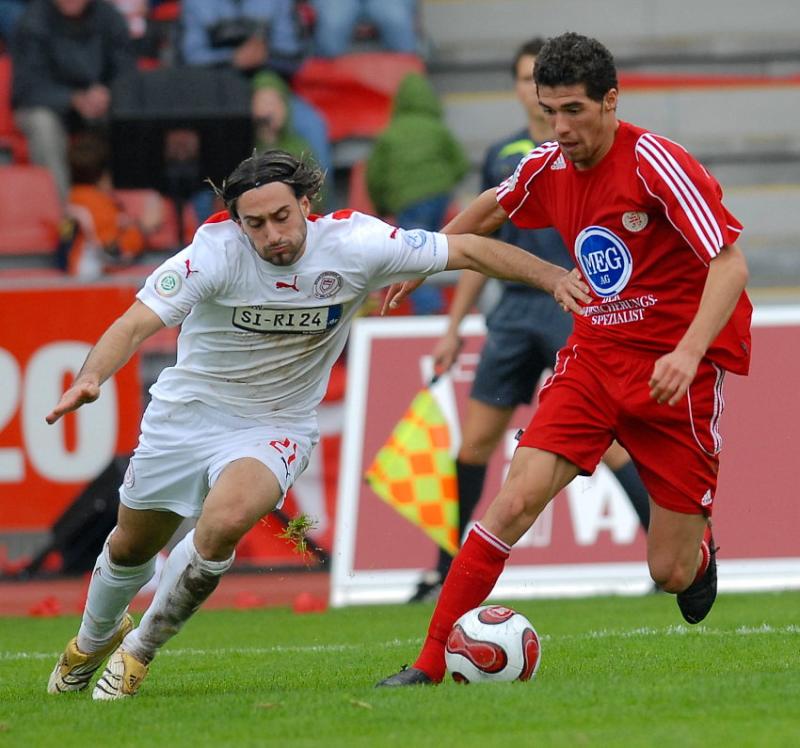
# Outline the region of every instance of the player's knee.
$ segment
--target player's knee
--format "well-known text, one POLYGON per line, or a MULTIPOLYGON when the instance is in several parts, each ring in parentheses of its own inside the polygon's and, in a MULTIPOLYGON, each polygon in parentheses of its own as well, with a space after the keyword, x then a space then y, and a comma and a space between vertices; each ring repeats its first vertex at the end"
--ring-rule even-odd
POLYGON ((146 563, 152 559, 160 549, 153 547, 149 544, 141 542, 139 538, 126 532, 118 527, 109 538, 108 551, 110 561, 117 565, 126 567, 139 566, 146 563))
POLYGON ((670 593, 675 593, 682 592, 691 584, 695 571, 691 566, 676 559, 666 561, 656 562, 650 562, 650 571, 653 581, 663 590, 670 593))
POLYGON ((491 457, 497 445, 497 441, 493 439, 482 438, 463 440, 458 453, 458 460, 463 463, 473 465, 486 465, 491 457))
POLYGON ((239 541, 251 528, 253 524, 252 517, 246 512, 242 510, 234 510, 222 517, 217 516, 211 521, 200 521, 196 527, 195 544, 198 551, 203 558, 214 560, 222 560, 230 557, 239 541))
POLYGON ((502 493, 494 503, 493 509, 502 526, 509 528, 515 526, 530 526, 545 507, 549 500, 543 493, 520 487, 506 485, 502 493))

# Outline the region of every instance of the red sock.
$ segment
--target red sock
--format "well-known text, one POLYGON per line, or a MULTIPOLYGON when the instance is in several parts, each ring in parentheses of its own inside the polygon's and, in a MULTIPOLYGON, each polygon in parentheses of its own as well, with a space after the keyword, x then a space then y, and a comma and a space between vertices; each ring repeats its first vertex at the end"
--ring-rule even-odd
POLYGON ((455 621, 467 611, 479 605, 488 597, 503 569, 510 552, 510 546, 484 529, 480 524, 475 524, 462 547, 454 559, 446 578, 430 623, 427 636, 414 667, 423 671, 436 683, 443 679, 445 671, 444 653, 446 640, 455 621))

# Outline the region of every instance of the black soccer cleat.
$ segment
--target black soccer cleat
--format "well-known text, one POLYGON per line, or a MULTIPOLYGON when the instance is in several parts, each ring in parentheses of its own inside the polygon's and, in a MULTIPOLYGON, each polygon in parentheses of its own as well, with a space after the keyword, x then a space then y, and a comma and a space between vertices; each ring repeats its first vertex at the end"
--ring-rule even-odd
POLYGON ((399 672, 382 680, 376 684, 376 687, 390 687, 420 685, 433 685, 434 681, 425 673, 422 670, 404 665, 399 672))
POLYGON ((678 606, 685 620, 691 624, 696 624, 702 621, 710 611, 715 601, 717 593, 717 571, 715 555, 718 549, 714 544, 713 535, 709 534, 708 544, 709 552, 709 562, 706 572, 700 579, 695 581, 685 590, 677 595, 678 606))
POLYGON ((417 586, 416 590, 409 599, 408 603, 427 602, 433 602, 437 600, 441 591, 443 583, 443 576, 438 570, 433 570, 425 573, 417 586))

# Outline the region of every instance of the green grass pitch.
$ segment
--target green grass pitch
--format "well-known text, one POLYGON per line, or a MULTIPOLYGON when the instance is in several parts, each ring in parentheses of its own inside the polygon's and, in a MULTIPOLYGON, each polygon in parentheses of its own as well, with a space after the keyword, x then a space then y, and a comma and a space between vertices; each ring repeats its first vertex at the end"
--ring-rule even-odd
POLYGON ((683 624, 673 599, 667 595, 511 602, 532 620, 542 640, 543 655, 538 674, 530 683, 460 685, 447 681, 442 686, 405 689, 375 689, 373 683, 414 659, 432 609, 430 605, 357 607, 301 616, 280 608, 242 612, 200 612, 160 654, 136 699, 121 702, 94 703, 87 692, 50 697, 44 690, 57 654, 77 627, 77 617, 42 619, 0 618, 0 746, 115 746, 193 746, 402 746, 406 748, 453 746, 703 746, 800 746, 800 591, 779 593, 721 595, 708 620, 696 628, 683 624))

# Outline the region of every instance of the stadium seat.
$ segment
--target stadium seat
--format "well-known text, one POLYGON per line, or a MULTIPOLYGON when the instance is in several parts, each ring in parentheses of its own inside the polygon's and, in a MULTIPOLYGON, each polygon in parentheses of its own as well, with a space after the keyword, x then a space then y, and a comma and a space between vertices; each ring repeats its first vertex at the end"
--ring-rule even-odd
POLYGON ((157 231, 150 234, 146 237, 146 251, 166 251, 173 252, 190 242, 199 224, 191 204, 185 203, 183 210, 184 225, 183 230, 184 236, 182 241, 179 237, 179 230, 177 212, 174 202, 162 196, 154 190, 146 189, 117 189, 115 194, 127 213, 135 219, 142 215, 145 202, 155 194, 164 202, 164 221, 157 231))
POLYGON ((55 252, 59 242, 63 218, 63 212, 53 175, 43 167, 26 164, 0 165, 0 255, 49 255, 55 252))
POLYGON ((17 128, 14 122, 11 103, 12 81, 12 62, 9 54, 0 54, 0 150, 8 153, 12 162, 19 163, 24 163, 28 161, 27 142, 25 137, 17 128))
MULTIPOLYGON (((348 185, 347 208, 371 215, 378 215, 369 196, 366 184, 366 161, 362 159, 354 163, 350 169, 348 185)), ((462 208, 459 200, 455 197, 448 206, 444 219, 445 224, 451 220, 460 212, 462 208)), ((384 220, 390 223, 394 220, 392 216, 383 216, 384 220)))
POLYGON ((425 72, 424 60, 413 54, 387 52, 345 54, 337 58, 309 58, 293 78, 293 87, 297 94, 307 99, 321 111, 327 122, 330 138, 333 142, 349 138, 371 138, 383 130, 389 122, 393 97, 402 79, 410 72, 425 72))
POLYGON ((377 215, 373 204, 368 193, 366 185, 366 161, 362 159, 354 163, 350 169, 348 187, 347 207, 365 214, 373 215, 377 215))

